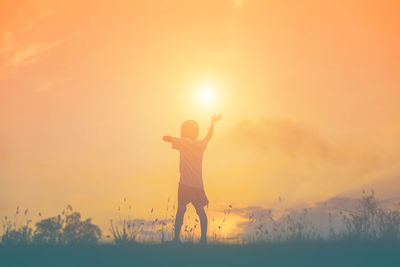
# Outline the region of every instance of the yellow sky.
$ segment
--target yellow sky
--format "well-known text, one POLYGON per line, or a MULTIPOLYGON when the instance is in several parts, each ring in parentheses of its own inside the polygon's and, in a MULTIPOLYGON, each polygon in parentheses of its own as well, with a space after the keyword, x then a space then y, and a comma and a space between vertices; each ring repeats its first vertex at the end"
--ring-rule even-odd
POLYGON ((145 216, 152 207, 162 210, 168 197, 175 200, 178 180, 178 154, 160 139, 165 134, 178 135, 180 124, 188 118, 199 121, 201 134, 205 136, 211 114, 222 111, 224 118, 216 127, 215 135, 204 156, 204 176, 206 191, 211 202, 210 212, 216 212, 228 206, 274 205, 280 195, 289 206, 318 201, 400 174, 398 164, 400 137, 400 51, 400 4, 396 1, 260 1, 253 0, 199 1, 101 1, 95 4, 91 1, 10 1, 0 2, 0 215, 10 214, 18 205, 51 215, 69 203, 103 226, 113 216, 122 198, 127 197, 136 209, 138 216, 145 216), (198 91, 204 84, 214 88, 215 98, 213 104, 205 105, 199 101, 198 91))

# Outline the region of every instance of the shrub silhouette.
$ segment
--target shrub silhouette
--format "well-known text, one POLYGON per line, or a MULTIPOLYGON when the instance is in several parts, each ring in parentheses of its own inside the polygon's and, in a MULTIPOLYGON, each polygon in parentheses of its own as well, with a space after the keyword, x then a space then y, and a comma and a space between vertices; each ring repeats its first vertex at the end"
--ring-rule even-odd
MULTIPOLYGON (((19 208, 18 207, 13 221, 7 217, 2 221, 3 227, 2 244, 9 245, 23 245, 28 244, 55 245, 93 244, 98 242, 102 235, 100 228, 96 225, 92 223, 90 218, 82 220, 79 212, 74 212, 70 205, 62 212, 63 213, 53 217, 43 219, 35 224, 36 227, 34 231, 29 225, 32 220, 27 220, 24 225, 19 224, 18 221, 19 208)), ((27 211, 23 214, 26 215, 27 211)))
POLYGON ((30 226, 31 220, 25 218, 28 213, 28 209, 25 210, 23 214, 25 221, 25 223, 18 222, 18 217, 20 214, 19 206, 17 208, 12 221, 9 217, 5 216, 2 222, 3 234, 1 237, 2 244, 7 245, 16 245, 29 244, 32 240, 32 229, 30 226))
POLYGON ((40 222, 36 223, 36 229, 34 232, 33 238, 33 242, 39 244, 52 244, 52 245, 56 244, 61 243, 62 239, 63 232, 62 231, 63 225, 63 221, 60 215, 57 216, 41 220, 40 222))
POLYGON ((380 210, 379 209, 378 224, 378 230, 380 234, 380 238, 385 239, 399 239, 400 237, 400 212, 398 207, 394 209, 380 210))
POLYGON ((36 229, 33 236, 34 243, 43 244, 50 244, 48 245, 57 244, 67 245, 78 244, 86 244, 98 242, 102 235, 100 228, 92 223, 90 218, 82 221, 81 216, 79 212, 74 212, 70 204, 61 214, 54 217, 48 218, 36 223, 36 229))
POLYGON ((343 215, 343 221, 345 229, 344 234, 345 237, 353 239, 398 239, 400 236, 400 210, 398 205, 391 209, 379 207, 379 202, 376 198, 372 190, 370 194, 364 191, 361 199, 358 205, 354 210, 348 211, 343 215))
POLYGON ((274 218, 271 211, 257 215, 253 213, 249 214, 248 231, 244 238, 244 240, 250 243, 283 241, 289 242, 294 241, 302 241, 323 239, 338 240, 357 240, 361 241, 366 240, 400 240, 400 202, 390 208, 382 202, 377 199, 373 191, 367 193, 364 190, 361 198, 360 198, 356 207, 349 209, 343 209, 339 212, 342 216, 338 218, 338 222, 335 227, 332 224, 332 213, 328 213, 329 219, 328 228, 325 233, 322 225, 314 225, 315 221, 307 218, 312 208, 305 208, 303 212, 292 211, 290 214, 284 214, 277 219, 274 218))
POLYGON ((80 213, 74 211, 73 213, 66 215, 65 222, 63 230, 62 240, 64 244, 77 244, 77 243, 81 244, 96 243, 101 237, 101 232, 100 228, 96 225, 92 224, 90 217, 82 222, 80 213))
MULTIPOLYGON (((240 242, 256 243, 261 242, 285 242, 318 240, 325 238, 332 240, 400 240, 400 202, 390 209, 376 198, 372 190, 370 194, 364 192, 356 207, 348 210, 342 210, 335 228, 332 224, 332 216, 329 211, 329 235, 324 235, 323 228, 315 226, 313 221, 308 217, 312 208, 306 208, 302 211, 292 211, 288 214, 284 214, 279 217, 274 217, 271 211, 259 215, 249 214, 247 238, 239 235, 233 239, 226 239, 220 233, 220 239, 213 231, 214 243, 220 243, 231 240, 236 240, 240 242)), ((73 210, 70 204, 62 213, 56 216, 43 219, 36 223, 34 227, 30 227, 31 221, 26 216, 29 211, 21 212, 17 208, 16 213, 10 218, 6 216, 2 221, 3 230, 1 240, 2 245, 24 245, 28 244, 51 245, 63 245, 92 244, 97 243, 102 236, 100 228, 92 222, 90 218, 83 220, 80 213, 73 210)), ((165 240, 163 236, 173 230, 173 220, 169 219, 168 206, 163 219, 150 217, 147 221, 143 219, 130 219, 130 213, 127 213, 128 218, 123 219, 120 213, 118 222, 110 221, 110 235, 106 238, 112 238, 115 244, 125 244, 141 242, 154 242, 154 236, 159 237, 162 244, 165 240)), ((185 231, 187 235, 185 241, 193 242, 196 223, 193 228, 185 224, 185 231)), ((222 221, 216 223, 220 232, 224 224, 226 217, 230 212, 230 205, 222 221)), ((123 201, 127 211, 131 212, 131 205, 126 204, 126 200, 123 201)), ((117 209, 121 213, 121 207, 117 209)))
POLYGON ((31 242, 32 238, 32 229, 27 225, 25 225, 18 228, 12 229, 12 225, 10 228, 7 227, 1 239, 3 245, 21 245, 28 244, 31 242))

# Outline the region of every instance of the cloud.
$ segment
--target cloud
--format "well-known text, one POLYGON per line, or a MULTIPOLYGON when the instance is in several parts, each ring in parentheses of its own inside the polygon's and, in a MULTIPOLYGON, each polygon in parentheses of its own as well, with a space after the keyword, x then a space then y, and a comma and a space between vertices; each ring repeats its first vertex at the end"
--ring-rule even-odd
MULTIPOLYGON (((247 204, 253 203, 257 205, 278 205, 277 198, 282 197, 289 206, 293 207, 297 205, 311 203, 332 197, 353 189, 361 190, 362 186, 390 175, 400 174, 400 168, 392 166, 399 153, 389 153, 382 147, 355 139, 337 140, 323 135, 313 126, 287 119, 275 118, 262 118, 255 120, 240 120, 220 139, 218 149, 227 156, 223 158, 213 158, 212 162, 217 166, 222 182, 231 186, 226 191, 227 193, 241 187, 243 194, 250 195, 247 204)), ((240 196, 232 200, 235 205, 240 202, 240 196)), ((218 187, 217 182, 213 186, 218 187)))
MULTIPOLYGON (((51 16, 54 14, 53 9, 42 9, 37 12, 24 14, 23 21, 19 21, 18 17, 12 17, 15 19, 10 23, 10 27, 0 31, 0 55, 2 55, 4 64, 9 66, 28 65, 39 60, 40 55, 49 50, 62 43, 66 39, 50 40, 46 42, 38 42, 37 39, 42 34, 31 34, 31 32, 40 31, 40 29, 34 29, 42 20, 51 16)), ((29 11, 29 8, 25 9, 29 11)))
POLYGON ((278 152, 283 153, 291 157, 301 157, 310 159, 321 158, 328 158, 332 153, 332 148, 330 143, 315 130, 308 126, 297 124, 291 120, 279 119, 269 119, 263 118, 257 121, 251 120, 243 120, 237 123, 233 129, 231 137, 234 142, 240 145, 251 146, 266 153, 271 152, 278 152))
POLYGON ((27 65, 35 62, 39 60, 39 56, 49 50, 57 46, 63 42, 63 40, 59 40, 61 41, 50 42, 52 43, 36 44, 30 44, 19 50, 14 53, 11 58, 10 63, 15 66, 20 65, 27 65))
POLYGON ((54 11, 50 9, 47 9, 37 14, 32 20, 28 28, 32 28, 34 26, 42 20, 53 15, 54 13, 54 11))
POLYGON ((359 195, 361 187, 363 191, 364 190, 375 190, 377 198, 383 198, 389 200, 393 199, 397 199, 400 194, 400 174, 395 176, 384 177, 381 179, 368 183, 364 184, 358 188, 352 188, 352 189, 342 193, 340 196, 354 197, 359 195))
POLYGON ((262 156, 273 157, 277 159, 282 159, 304 163, 309 169, 317 168, 316 164, 329 165, 330 168, 339 168, 357 171, 378 169, 383 166, 385 162, 389 162, 393 158, 387 158, 387 153, 381 148, 368 143, 362 143, 357 140, 337 140, 329 139, 318 132, 314 127, 287 119, 271 118, 262 118, 258 120, 243 120, 238 122, 232 129, 231 133, 227 135, 228 142, 241 149, 245 149, 252 150, 262 156))

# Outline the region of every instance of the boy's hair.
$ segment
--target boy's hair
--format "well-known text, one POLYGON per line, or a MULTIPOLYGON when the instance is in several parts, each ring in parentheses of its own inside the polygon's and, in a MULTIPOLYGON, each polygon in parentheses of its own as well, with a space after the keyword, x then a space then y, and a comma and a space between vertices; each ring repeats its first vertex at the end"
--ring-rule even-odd
POLYGON ((184 137, 196 140, 199 134, 199 126, 197 122, 193 120, 188 120, 184 122, 181 127, 181 135, 182 139, 184 137))

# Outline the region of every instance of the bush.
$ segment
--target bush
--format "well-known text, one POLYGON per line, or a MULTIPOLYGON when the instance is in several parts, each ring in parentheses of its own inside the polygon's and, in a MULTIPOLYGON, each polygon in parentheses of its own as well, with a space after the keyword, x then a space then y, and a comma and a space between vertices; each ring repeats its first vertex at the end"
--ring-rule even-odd
POLYGON ((98 226, 91 223, 91 217, 83 221, 81 219, 80 213, 74 211, 73 213, 66 215, 63 229, 62 242, 65 244, 80 244, 97 243, 101 236, 101 231, 98 226))
MULTIPOLYGON (((79 212, 74 212, 71 206, 68 206, 62 213, 56 216, 44 219, 43 219, 35 224, 36 227, 34 231, 29 225, 31 221, 29 220, 23 225, 17 223, 18 219, 19 209, 18 207, 13 223, 7 216, 3 222, 3 234, 1 239, 3 244, 8 245, 38 244, 43 245, 62 245, 85 244, 90 244, 97 243, 102 235, 100 228, 92 223, 90 218, 85 220, 81 220, 81 216, 79 212)), ((25 215, 28 214, 26 210, 25 215)))
POLYGON ((28 212, 27 208, 23 214, 25 221, 24 225, 22 222, 18 222, 20 211, 18 206, 17 208, 12 221, 9 217, 5 216, 2 222, 3 230, 3 234, 1 237, 2 244, 9 245, 14 245, 29 244, 32 240, 32 229, 30 226, 31 221, 25 218, 28 212))
POLYGON ((63 224, 63 220, 62 220, 60 215, 57 216, 41 220, 40 222, 36 223, 36 229, 34 233, 33 239, 34 243, 39 244, 52 244, 52 245, 61 243, 62 239, 63 231, 62 233, 63 224))
POLYGON ((375 197, 374 192, 368 193, 364 193, 358 205, 354 210, 348 211, 343 215, 344 231, 344 236, 347 238, 363 240, 367 239, 371 240, 378 239, 398 239, 400 236, 400 210, 398 205, 393 208, 382 208, 379 206, 379 202, 375 197))

